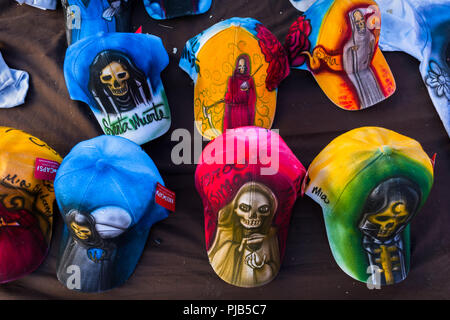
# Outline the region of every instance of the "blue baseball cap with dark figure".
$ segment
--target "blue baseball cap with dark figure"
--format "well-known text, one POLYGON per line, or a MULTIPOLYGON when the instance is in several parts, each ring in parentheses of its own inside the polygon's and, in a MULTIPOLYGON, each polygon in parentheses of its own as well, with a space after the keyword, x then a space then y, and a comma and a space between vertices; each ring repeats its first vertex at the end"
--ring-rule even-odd
POLYGON ((133 0, 61 0, 65 15, 66 23, 66 31, 67 41, 69 45, 74 43, 83 38, 94 35, 99 32, 129 32, 131 28, 131 15, 133 0))
POLYGON ((124 138, 104 135, 77 144, 66 157, 58 170, 54 185, 57 202, 65 224, 61 244, 56 277, 69 289, 85 292, 100 292, 122 285, 132 274, 143 251, 151 226, 169 215, 167 210, 155 202, 155 196, 158 184, 164 185, 163 180, 151 158, 136 144, 124 138))
POLYGON ((174 18, 189 15, 193 15, 202 14, 208 11, 211 6, 212 0, 144 0, 143 2, 147 12, 152 18, 158 20, 162 20, 174 18))
POLYGON ((160 75, 169 63, 168 55, 160 38, 152 35, 127 33, 100 33, 83 39, 70 46, 67 50, 64 65, 64 73, 67 87, 71 98, 88 104, 97 119, 105 134, 120 136, 129 139, 138 144, 142 144, 157 138, 167 132, 171 124, 171 117, 166 95, 160 75))

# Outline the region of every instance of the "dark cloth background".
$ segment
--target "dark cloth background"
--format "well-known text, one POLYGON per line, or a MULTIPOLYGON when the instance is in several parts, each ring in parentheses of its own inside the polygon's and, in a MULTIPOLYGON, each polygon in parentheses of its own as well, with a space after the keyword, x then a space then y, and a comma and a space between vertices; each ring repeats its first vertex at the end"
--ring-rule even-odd
MULTIPOLYGON (((227 284, 216 276, 209 264, 205 248, 202 204, 194 186, 195 164, 174 166, 171 160, 171 150, 178 142, 171 142, 171 132, 177 128, 187 128, 193 135, 193 82, 177 65, 186 41, 215 23, 235 16, 256 18, 264 24, 283 42, 289 27, 299 14, 287 0, 215 0, 210 11, 203 15, 163 21, 152 20, 145 11, 141 0, 138 0, 133 15, 133 31, 142 25, 144 33, 150 33, 161 37, 170 57, 170 63, 162 75, 173 118, 171 130, 163 136, 143 146, 158 167, 168 187, 177 193, 177 211, 161 222, 153 226, 144 252, 134 274, 122 287, 100 294, 83 294, 67 290, 56 278, 56 262, 62 223, 59 213, 55 213, 54 235, 49 256, 36 272, 12 283, 0 285, 0 299, 33 298, 104 299, 108 298, 139 299, 329 299, 357 299, 450 298, 450 152, 449 139, 429 97, 418 69, 418 61, 404 53, 384 53, 398 85, 394 95, 378 105, 359 112, 344 111, 335 106, 321 90, 310 73, 296 70, 280 84, 274 126, 306 168, 318 153, 334 138, 351 129, 363 126, 382 126, 418 140, 429 155, 438 153, 434 186, 424 207, 412 222, 412 247, 411 270, 406 280, 399 284, 379 290, 368 290, 365 284, 355 281, 344 273, 334 261, 328 243, 320 206, 307 197, 298 200, 293 210, 285 257, 279 275, 270 283, 262 287, 250 289, 237 288, 227 284)), ((0 50, 10 68, 22 69, 30 72, 30 88, 25 104, 16 108, 0 110, 0 125, 21 129, 42 139, 64 156, 79 142, 102 134, 101 129, 88 107, 69 98, 63 75, 63 66, 66 47, 63 12, 59 4, 57 11, 44 11, 8 0, 0 0, 0 50)))

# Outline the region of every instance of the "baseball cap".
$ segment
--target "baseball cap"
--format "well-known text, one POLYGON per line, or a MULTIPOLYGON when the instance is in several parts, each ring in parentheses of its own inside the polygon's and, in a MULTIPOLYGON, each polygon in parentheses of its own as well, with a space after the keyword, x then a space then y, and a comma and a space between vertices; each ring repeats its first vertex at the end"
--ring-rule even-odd
POLYGON ((55 10, 57 1, 55 0, 15 0, 20 4, 25 4, 44 10, 55 10))
POLYGON ((189 1, 183 0, 144 0, 143 2, 146 10, 149 15, 154 19, 160 20, 167 19, 189 15, 193 15, 202 14, 209 10, 211 6, 212 0, 193 0, 189 1))
POLYGON ((41 140, 20 130, 6 127, 0 127, 0 237, 0 283, 6 283, 22 277, 36 270, 44 260, 47 254, 52 234, 53 212, 53 203, 55 198, 52 180, 40 180, 35 177, 35 171, 39 158, 58 163, 62 160, 58 153, 41 140))
POLYGON ((348 110, 357 110, 369 107, 385 99, 394 93, 396 87, 394 78, 386 61, 378 46, 381 24, 381 15, 376 2, 369 0, 318 0, 312 4, 307 11, 296 20, 289 30, 285 43, 291 66, 296 69, 309 70, 314 76, 319 85, 331 101, 341 108, 348 110))
POLYGON ((66 31, 67 41, 69 45, 85 37, 94 35, 100 32, 130 32, 130 27, 131 13, 133 0, 63 0, 61 1, 65 16, 66 24, 66 31))
POLYGON ((138 144, 142 144, 161 136, 169 129, 171 122, 171 116, 160 74, 168 64, 169 59, 160 38, 152 35, 144 34, 120 33, 101 33, 83 39, 68 47, 64 64, 64 72, 67 88, 72 99, 87 103, 97 119, 105 134, 122 136, 138 144))
POLYGON ((410 234, 409 223, 425 202, 430 192, 433 182, 433 164, 418 142, 410 138, 387 129, 376 127, 363 127, 346 132, 335 139, 318 154, 309 167, 302 190, 322 206, 329 243, 334 257, 340 268, 353 278, 363 282, 387 285, 397 283, 405 279, 410 267, 410 234))
POLYGON ((206 248, 211 266, 219 277, 227 283, 241 287, 254 287, 263 285, 271 281, 278 273, 284 255, 288 230, 292 208, 296 200, 305 171, 303 166, 278 134, 267 129, 252 126, 230 129, 209 143, 204 149, 195 173, 195 184, 204 206, 206 248))
POLYGON ((216 24, 189 40, 184 48, 179 65, 195 81, 194 98, 194 116, 197 129, 207 139, 213 139, 228 129, 246 126, 257 126, 271 129, 276 107, 277 88, 279 84, 289 73, 288 61, 284 48, 272 33, 257 20, 250 18, 232 18, 216 24))
POLYGON ((61 243, 57 269, 57 278, 69 289, 85 292, 100 292, 116 287, 124 283, 132 274, 143 251, 150 228, 155 223, 167 217, 167 210, 154 202, 157 183, 163 185, 164 183, 153 161, 138 145, 124 138, 104 135, 77 144, 66 157, 58 170, 55 182, 55 193, 57 202, 65 224, 61 243))

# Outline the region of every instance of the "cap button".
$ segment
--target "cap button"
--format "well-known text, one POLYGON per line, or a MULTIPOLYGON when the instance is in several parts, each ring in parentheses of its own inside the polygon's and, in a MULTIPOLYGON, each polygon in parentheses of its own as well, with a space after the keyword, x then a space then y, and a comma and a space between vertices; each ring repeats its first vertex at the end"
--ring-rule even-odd
POLYGON ((99 159, 98 161, 97 159, 96 165, 96 169, 100 171, 104 169, 107 165, 107 162, 103 159, 99 159))
POLYGON ((387 145, 384 145, 380 147, 381 152, 387 155, 391 155, 393 151, 391 147, 387 145))

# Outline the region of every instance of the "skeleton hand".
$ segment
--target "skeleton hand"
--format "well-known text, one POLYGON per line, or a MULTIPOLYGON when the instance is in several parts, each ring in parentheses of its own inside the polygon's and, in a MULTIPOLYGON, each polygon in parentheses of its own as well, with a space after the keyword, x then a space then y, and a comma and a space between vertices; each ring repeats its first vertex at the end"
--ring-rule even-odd
POLYGON ((261 258, 257 252, 253 252, 245 257, 245 262, 250 268, 255 269, 259 269, 263 267, 265 265, 266 261, 266 255, 264 254, 262 260, 261 258))
POLYGON ((350 47, 352 49, 350 50, 357 51, 359 47, 360 46, 357 45, 350 47))
POLYGON ((254 233, 248 237, 246 242, 248 243, 246 244, 258 244, 263 242, 265 238, 265 235, 257 233, 254 233))

